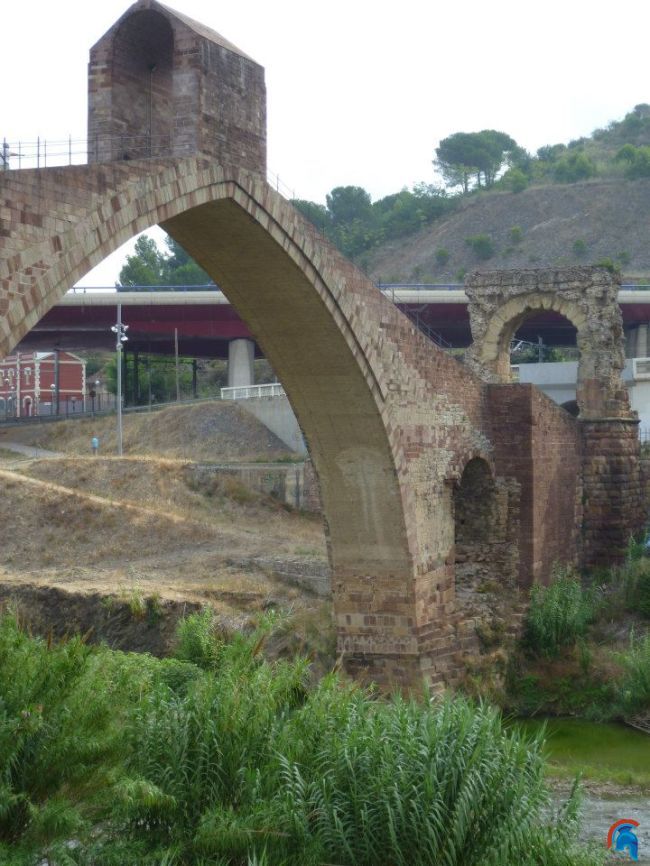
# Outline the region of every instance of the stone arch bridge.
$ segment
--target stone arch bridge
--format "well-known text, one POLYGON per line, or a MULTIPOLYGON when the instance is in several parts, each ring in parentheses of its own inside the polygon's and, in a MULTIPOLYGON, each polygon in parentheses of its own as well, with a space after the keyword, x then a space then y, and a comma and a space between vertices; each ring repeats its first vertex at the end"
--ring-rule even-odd
MULTIPOLYGON (((339 649, 348 670, 386 684, 414 685, 423 680, 435 686, 453 678, 472 627, 459 618, 455 603, 456 546, 492 565, 499 579, 521 584, 547 579, 554 563, 596 564, 620 558, 628 537, 642 522, 636 427, 616 377, 618 324, 603 317, 617 286, 607 271, 592 268, 544 275, 526 272, 474 279, 476 344, 468 366, 435 347, 263 179, 263 165, 252 156, 239 161, 240 141, 233 132, 234 150, 212 153, 194 141, 195 154, 129 158, 107 151, 91 165, 12 171, 0 173, 0 358, 8 353, 77 280, 137 233, 157 223, 178 241, 220 285, 261 346, 284 385, 306 437, 320 483, 327 531, 339 649), (614 357, 608 372, 591 361, 584 379, 584 417, 575 419, 531 386, 505 382, 499 353, 509 332, 527 311, 557 304, 557 291, 596 299, 583 325, 583 354, 589 355, 589 315, 597 315, 614 357), (496 299, 489 311, 481 308, 480 295, 496 299), (510 302, 525 287, 526 303, 510 302)), ((163 39, 170 73, 164 86, 173 94, 176 43, 188 57, 187 40, 212 38, 153 0, 139 0, 91 52, 91 90, 101 88, 93 77, 102 63, 115 78, 125 49, 109 54, 125 25, 131 28, 128 45, 145 44, 137 15, 164 16, 176 42, 163 39)), ((91 100, 91 123, 105 103, 91 100)), ((234 53, 232 45, 217 43, 218 52, 234 53)), ((102 82, 111 88, 110 75, 104 71, 102 82)), ((242 140, 257 142, 249 132, 242 140)))

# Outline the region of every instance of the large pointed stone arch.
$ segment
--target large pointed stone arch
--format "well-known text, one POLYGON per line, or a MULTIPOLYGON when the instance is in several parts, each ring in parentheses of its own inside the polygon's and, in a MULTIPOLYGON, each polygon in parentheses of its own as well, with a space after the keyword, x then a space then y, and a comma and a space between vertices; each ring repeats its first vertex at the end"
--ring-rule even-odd
POLYGON ((440 682, 445 672, 456 665, 453 572, 454 527, 447 481, 454 473, 458 455, 488 449, 485 386, 462 365, 433 346, 355 267, 341 257, 306 221, 259 176, 222 168, 201 157, 14 172, 0 176, 1 199, 18 204, 7 237, 0 238, 0 354, 6 354, 76 280, 134 235, 155 223, 163 225, 222 286, 280 375, 306 436, 321 483, 328 530, 340 648, 351 671, 363 670, 381 682, 440 682))

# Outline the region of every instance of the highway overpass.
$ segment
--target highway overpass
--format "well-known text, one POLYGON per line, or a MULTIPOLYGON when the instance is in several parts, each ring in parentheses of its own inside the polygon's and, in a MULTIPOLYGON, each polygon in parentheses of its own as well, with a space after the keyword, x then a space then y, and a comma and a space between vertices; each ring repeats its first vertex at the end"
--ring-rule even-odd
MULTIPOLYGON (((221 291, 213 289, 200 290, 176 287, 172 290, 150 290, 117 292, 113 289, 74 289, 52 308, 18 346, 19 351, 52 349, 89 350, 114 348, 114 336, 109 328, 115 323, 118 302, 122 304, 122 319, 129 327, 128 351, 174 354, 175 334, 178 330, 179 352, 185 356, 202 358, 228 358, 228 344, 237 339, 252 339, 251 334, 221 291)), ((462 285, 435 286, 418 284, 389 284, 379 289, 422 326, 440 337, 444 345, 465 348, 471 341, 466 297, 462 285)), ((519 339, 537 342, 539 337, 549 346, 575 345, 575 330, 567 320, 550 311, 529 318, 517 333, 519 339)), ((622 286, 619 297, 626 332, 630 334, 647 333, 650 316, 650 286, 622 286)))

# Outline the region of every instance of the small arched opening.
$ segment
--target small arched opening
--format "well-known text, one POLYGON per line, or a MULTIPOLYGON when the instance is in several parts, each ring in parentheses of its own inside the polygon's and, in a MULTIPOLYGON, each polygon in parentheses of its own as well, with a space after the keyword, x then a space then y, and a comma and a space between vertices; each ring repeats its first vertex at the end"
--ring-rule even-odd
POLYGON ((134 13, 125 19, 116 34, 113 47, 114 84, 112 94, 112 130, 114 159, 134 159, 170 155, 173 144, 173 63, 174 41, 172 27, 164 15, 152 10, 142 10, 134 13))
POLYGON ((569 403, 572 407, 571 414, 579 416, 578 387, 581 354, 578 344, 578 333, 576 327, 566 316, 554 311, 527 311, 505 326, 502 342, 502 351, 509 354, 509 379, 535 385, 556 403, 566 408, 569 403), (512 375, 515 369, 518 375, 512 375))
POLYGON ((483 581, 491 579, 494 575, 493 548, 497 506, 496 485, 489 466, 483 458, 475 457, 467 463, 453 495, 455 532, 455 551, 456 591, 462 600, 463 593, 476 589, 483 581))
POLYGON ((23 400, 22 415, 25 417, 32 417, 33 413, 33 399, 30 397, 25 397, 23 400))
POLYGON ((561 404, 561 407, 574 417, 577 417, 579 414, 579 409, 578 404, 576 400, 570 400, 561 404))

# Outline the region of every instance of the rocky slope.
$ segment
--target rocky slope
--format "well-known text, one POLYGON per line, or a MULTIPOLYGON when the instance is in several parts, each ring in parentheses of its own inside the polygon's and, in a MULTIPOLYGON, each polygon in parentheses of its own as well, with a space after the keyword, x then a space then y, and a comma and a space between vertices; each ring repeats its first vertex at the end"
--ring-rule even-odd
POLYGON ((366 269, 375 281, 432 282, 460 282, 465 272, 506 268, 564 266, 593 263, 607 257, 619 264, 627 278, 650 283, 650 179, 632 181, 616 178, 571 184, 531 187, 519 193, 495 192, 472 195, 448 218, 435 223, 415 235, 387 243, 366 255, 366 269), (465 239, 477 235, 490 235, 495 253, 488 259, 479 260, 465 239), (441 263, 440 249, 448 253, 448 261, 441 263))

